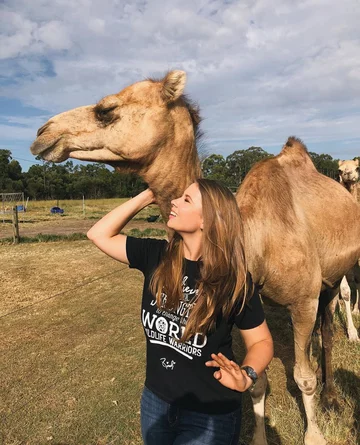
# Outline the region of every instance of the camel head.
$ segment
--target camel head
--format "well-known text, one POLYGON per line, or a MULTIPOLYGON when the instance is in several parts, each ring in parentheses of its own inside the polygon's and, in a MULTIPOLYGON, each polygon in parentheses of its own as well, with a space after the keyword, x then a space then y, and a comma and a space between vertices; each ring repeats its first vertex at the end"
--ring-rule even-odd
POLYGON ((345 185, 348 184, 352 184, 357 182, 360 178, 360 173, 359 160, 357 159, 355 160, 346 160, 340 161, 338 162, 339 170, 340 182, 345 185))
MULTIPOLYGON (((81 160, 107 163, 123 173, 136 173, 143 178, 154 192, 160 206, 171 199, 181 195, 184 189, 200 175, 200 165, 196 149, 196 138, 198 125, 200 121, 198 111, 183 95, 186 79, 186 73, 178 70, 169 72, 161 81, 150 79, 138 82, 127 87, 118 93, 104 97, 97 104, 80 107, 54 116, 38 130, 37 137, 31 147, 31 152, 48 161, 61 162, 69 158, 81 160)), ((170 204, 166 204, 167 209, 161 209, 167 212, 170 204)))

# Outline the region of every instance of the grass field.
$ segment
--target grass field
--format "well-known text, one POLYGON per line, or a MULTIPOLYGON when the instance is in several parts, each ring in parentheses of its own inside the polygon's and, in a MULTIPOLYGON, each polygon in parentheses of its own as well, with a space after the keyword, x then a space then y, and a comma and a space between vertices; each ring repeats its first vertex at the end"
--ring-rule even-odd
MULTIPOLYGON (((85 211, 83 211, 83 203, 81 200, 47 201, 29 201, 26 212, 19 212, 19 226, 20 238, 32 238, 34 242, 40 239, 44 241, 56 240, 56 236, 71 236, 74 234, 85 234, 94 223, 111 210, 128 199, 124 198, 109 199, 89 200, 85 201, 85 211), (57 205, 64 209, 64 214, 50 214, 50 208, 57 205), (52 239, 50 235, 56 235, 52 239), (38 237, 40 233, 43 237, 38 237)), ((165 227, 161 217, 154 223, 147 223, 147 217, 151 215, 159 215, 159 210, 157 206, 153 205, 144 209, 135 216, 124 229, 124 233, 136 236, 141 236, 144 231, 150 229, 154 230, 153 236, 164 236, 165 232, 165 227)), ((12 215, 9 213, 0 215, 0 243, 12 243, 13 230, 12 225, 12 215)), ((150 235, 145 233, 145 237, 150 235)))
MULTIPOLYGON (((19 216, 24 222, 35 221, 48 221, 58 216, 66 219, 70 218, 79 219, 88 218, 93 219, 97 219, 117 206, 124 202, 129 198, 113 198, 111 199, 92 199, 83 201, 81 200, 56 200, 36 201, 32 200, 28 202, 27 208, 27 212, 19 212, 19 216), (61 215, 51 214, 50 210, 54 205, 64 209, 64 213, 61 215)), ((145 209, 135 218, 142 219, 149 215, 155 207, 150 207, 145 209)))
MULTIPOLYGON (((0 420, 0 443, 6 445, 80 445, 141 444, 139 421, 139 400, 144 378, 145 354, 145 343, 140 322, 140 299, 143 275, 105 256, 88 241, 74 241, 0 246, 1 297, 0 302, 0 420)), ((293 352, 292 332, 287 312, 283 309, 266 308, 267 317, 275 342, 275 356, 268 373, 270 383, 266 405, 268 445, 298 445, 302 443, 304 428, 300 393, 292 378, 293 352)), ((340 413, 318 411, 319 423, 330 445, 355 445, 360 443, 360 427, 358 419, 360 411, 360 344, 349 344, 345 335, 343 317, 338 315, 335 334, 334 363, 336 386, 341 399, 340 413)), ((254 422, 249 396, 245 394, 242 440, 249 444, 254 422)), ((234 334, 235 350, 240 360, 243 353, 241 341, 235 330, 234 334)), ((319 348, 313 347, 315 356, 319 348)))

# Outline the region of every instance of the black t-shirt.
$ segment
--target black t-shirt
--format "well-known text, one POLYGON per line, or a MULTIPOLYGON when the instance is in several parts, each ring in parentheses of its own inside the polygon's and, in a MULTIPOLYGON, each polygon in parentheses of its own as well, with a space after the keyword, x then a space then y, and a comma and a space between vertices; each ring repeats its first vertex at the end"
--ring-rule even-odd
POLYGON ((127 256, 131 267, 136 268, 143 272, 145 278, 142 302, 141 317, 147 344, 146 378, 145 386, 159 397, 168 403, 174 403, 185 409, 212 414, 219 414, 231 412, 238 408, 241 402, 241 393, 227 388, 214 378, 213 374, 216 368, 205 367, 205 362, 211 359, 211 353, 223 353, 229 360, 234 360, 231 332, 234 323, 239 329, 249 329, 259 326, 264 320, 264 315, 259 295, 255 293, 239 315, 235 314, 227 320, 219 316, 216 325, 216 329, 205 335, 197 334, 190 340, 184 343, 180 342, 181 334, 192 307, 192 301, 197 292, 195 284, 199 274, 198 262, 185 259, 185 271, 183 277, 183 298, 180 302, 177 310, 171 311, 167 309, 157 307, 155 298, 148 289, 152 275, 159 263, 168 241, 152 239, 141 239, 128 237, 126 246, 127 256))

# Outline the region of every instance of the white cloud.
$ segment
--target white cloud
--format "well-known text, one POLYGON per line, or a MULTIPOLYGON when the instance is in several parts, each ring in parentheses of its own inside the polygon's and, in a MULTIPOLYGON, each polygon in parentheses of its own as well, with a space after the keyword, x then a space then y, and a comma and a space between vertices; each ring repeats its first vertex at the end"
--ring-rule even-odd
POLYGON ((0 58, 3 59, 10 58, 18 56, 31 45, 33 32, 36 27, 36 25, 30 21, 24 18, 19 13, 5 11, 1 14, 0 25, 2 31, 0 49, 0 58))
POLYGON ((200 104, 205 118, 203 124, 209 144, 224 140, 255 140, 263 146, 284 141, 289 134, 295 134, 307 141, 321 142, 341 140, 344 144, 357 136, 360 125, 358 98, 360 94, 360 9, 356 0, 307 0, 296 2, 289 0, 245 0, 240 2, 195 0, 151 1, 103 0, 99 2, 87 0, 52 2, 48 0, 9 0, 4 2, 5 8, 4 22, 1 26, 2 40, 0 53, 4 63, 0 75, 5 81, 0 88, 0 95, 21 100, 25 104, 40 108, 54 114, 73 107, 95 102, 103 96, 117 91, 131 83, 151 75, 160 76, 171 67, 184 68, 188 73, 188 91, 200 104))
POLYGON ((40 43, 52 50, 57 50, 70 49, 71 45, 70 39, 66 28, 61 22, 57 21, 50 21, 37 29, 35 36, 36 40, 40 43))

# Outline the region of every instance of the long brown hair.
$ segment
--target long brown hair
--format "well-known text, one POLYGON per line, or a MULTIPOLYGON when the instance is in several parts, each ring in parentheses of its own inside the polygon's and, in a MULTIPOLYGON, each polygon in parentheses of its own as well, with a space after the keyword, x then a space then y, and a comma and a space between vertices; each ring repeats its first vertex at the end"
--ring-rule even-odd
MULTIPOLYGON (((196 333, 204 334, 214 328, 218 315, 228 318, 234 309, 242 310, 249 287, 250 281, 247 269, 244 251, 244 238, 242 221, 236 201, 230 190, 216 181, 205 179, 197 179, 197 183, 201 194, 203 219, 203 236, 200 265, 200 277, 197 283, 198 292, 184 331, 181 340, 186 341, 196 333)), ((182 280, 184 269, 184 247, 182 237, 176 232, 168 245, 163 257, 152 278, 150 288, 157 301, 157 305, 172 310, 176 309, 180 301, 183 297, 182 280), (163 298, 164 292, 166 296, 165 302, 163 298)))

